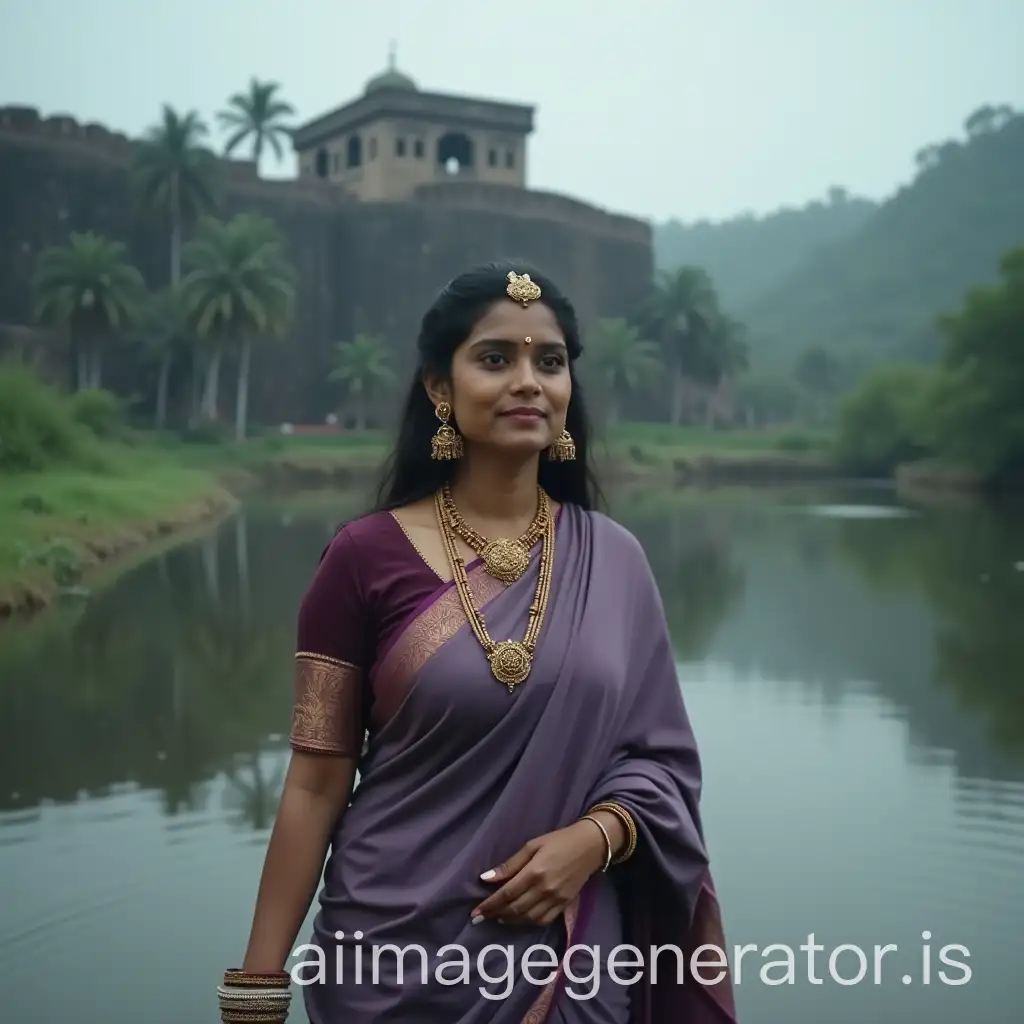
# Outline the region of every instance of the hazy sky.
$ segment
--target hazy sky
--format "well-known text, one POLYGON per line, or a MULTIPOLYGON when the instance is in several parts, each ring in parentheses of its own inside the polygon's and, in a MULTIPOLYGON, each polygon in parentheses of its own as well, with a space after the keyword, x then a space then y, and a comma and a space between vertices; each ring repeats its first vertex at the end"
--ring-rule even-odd
MULTIPOLYGON (((426 89, 537 104, 537 127, 529 146, 529 186, 563 192, 620 211, 653 218, 717 219, 745 211, 762 212, 822 195, 832 183, 873 198, 886 195, 911 174, 913 153, 925 144, 959 135, 965 115, 985 101, 1024 107, 1024 0, 588 0, 364 0, 0 0, 0 104, 36 105, 45 114, 65 112, 137 135, 157 118, 161 103, 198 110, 210 120, 228 95, 245 86, 251 75, 278 80, 304 120, 320 114, 360 94, 366 79, 386 66, 389 40, 397 40, 398 65, 426 89)), ((290 161, 265 173, 292 173, 290 161)))

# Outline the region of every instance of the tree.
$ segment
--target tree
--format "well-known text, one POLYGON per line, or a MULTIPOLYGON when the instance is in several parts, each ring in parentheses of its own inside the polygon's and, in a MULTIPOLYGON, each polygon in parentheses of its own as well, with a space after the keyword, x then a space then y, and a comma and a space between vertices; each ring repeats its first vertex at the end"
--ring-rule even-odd
POLYGON ((184 259, 187 273, 182 285, 184 298, 198 336, 206 342, 206 369, 202 405, 203 417, 216 421, 220 363, 229 346, 238 349, 235 438, 242 441, 246 432, 251 346, 254 339, 283 336, 290 324, 294 309, 296 276, 286 257, 284 241, 274 222, 258 214, 239 214, 226 224, 210 218, 202 220, 197 237, 185 248, 184 259))
POLYGON ((228 100, 228 108, 218 114, 218 122, 231 133, 225 147, 225 155, 230 156, 236 148, 248 139, 252 139, 252 157, 258 168, 265 144, 269 144, 278 160, 283 158, 282 138, 289 138, 289 130, 283 119, 294 115, 295 111, 291 104, 275 96, 280 87, 278 83, 258 81, 254 76, 249 83, 248 92, 235 94, 228 100))
POLYGON ((820 346, 812 346, 804 351, 797 361, 794 370, 794 375, 798 383, 811 394, 818 396, 831 396, 837 393, 840 388, 841 381, 840 366, 835 356, 820 346))
POLYGON ((748 367, 749 355, 746 325, 720 311, 712 321, 709 332, 694 367, 695 376, 705 388, 705 415, 706 425, 713 426, 717 407, 724 402, 731 402, 731 385, 737 376, 748 367))
POLYGON ((172 286, 179 283, 181 275, 182 234, 184 227, 215 208, 219 169, 215 155, 200 144, 209 131, 195 110, 180 116, 170 105, 164 105, 160 123, 150 129, 136 149, 132 174, 138 198, 144 208, 167 219, 170 227, 170 273, 172 286))
POLYGON ((659 273, 655 286, 641 314, 643 325, 660 343, 672 380, 671 422, 678 425, 682 420, 689 392, 695 379, 694 370, 719 314, 717 295, 709 275, 700 267, 684 266, 672 271, 659 273))
POLYGON ((38 258, 33 283, 36 320, 69 330, 77 375, 77 389, 82 390, 100 388, 103 348, 111 334, 129 327, 137 317, 145 297, 145 284, 141 274, 128 260, 125 245, 92 232, 72 233, 68 245, 51 247, 43 251, 38 258))
POLYGON ((966 460, 991 477, 1024 470, 1024 245, 1007 253, 1000 262, 1001 280, 997 285, 970 290, 959 312, 939 319, 946 344, 943 360, 928 402, 925 419, 928 438, 943 454, 966 460))
POLYGON ((395 385, 396 379, 391 363, 391 352, 384 337, 359 332, 352 341, 336 343, 333 352, 334 368, 329 372, 328 380, 341 384, 355 406, 357 430, 364 431, 367 424, 367 402, 395 385))
POLYGON ((922 421, 933 371, 921 366, 888 365, 877 369, 862 381, 845 399, 840 408, 836 447, 840 462, 855 472, 880 476, 889 475, 899 464, 917 459, 927 454, 927 447, 922 438, 922 421))
POLYGON ((633 393, 654 382, 664 370, 658 345, 642 337, 638 328, 619 318, 598 320, 587 334, 587 364, 597 381, 607 412, 607 422, 616 424, 620 417, 622 398, 633 393))
POLYGON ((137 333, 144 349, 158 364, 154 420, 157 430, 166 426, 170 373, 176 357, 193 349, 194 335, 189 323, 188 312, 181 289, 171 286, 149 296, 142 312, 137 333))
POLYGON ((1006 104, 995 105, 985 104, 975 110, 966 118, 963 126, 966 134, 970 137, 975 137, 998 131, 1014 117, 1014 109, 1006 104))

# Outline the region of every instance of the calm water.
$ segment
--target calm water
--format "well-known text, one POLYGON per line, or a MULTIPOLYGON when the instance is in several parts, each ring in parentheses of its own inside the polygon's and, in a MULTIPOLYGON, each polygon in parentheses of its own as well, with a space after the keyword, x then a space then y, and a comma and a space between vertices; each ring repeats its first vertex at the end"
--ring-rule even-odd
MULTIPOLYGON (((655 565, 677 645, 681 676, 706 763, 705 817, 731 944, 757 944, 744 959, 737 992, 744 1024, 898 1022, 1006 1024, 1019 1019, 1021 949, 1024 942, 1024 528, 989 512, 900 509, 883 493, 724 492, 632 495, 615 512, 643 541, 655 565), (828 975, 828 952, 843 943, 899 947, 858 985, 841 986, 828 975), (793 984, 768 985, 759 976, 760 950, 774 942, 793 946, 798 956, 793 984), (938 949, 953 942, 968 947, 972 979, 958 988, 940 983, 938 949), (812 985, 801 945, 811 932, 822 946, 812 985), (931 984, 922 981, 922 946, 930 946, 931 984)), ((66 608, 0 640, 0 987, 11 1024, 74 1020, 79 1024, 214 1023, 218 974, 240 959, 285 763, 296 603, 346 501, 339 495, 305 502, 255 504, 214 534, 144 565, 85 606, 66 608)), ((857 956, 847 951, 835 963, 841 978, 857 974, 857 956)))

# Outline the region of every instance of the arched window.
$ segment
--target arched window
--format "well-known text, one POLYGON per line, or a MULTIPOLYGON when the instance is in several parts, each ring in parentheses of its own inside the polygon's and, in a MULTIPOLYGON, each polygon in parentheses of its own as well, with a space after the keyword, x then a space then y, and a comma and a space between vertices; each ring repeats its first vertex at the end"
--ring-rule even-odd
POLYGON ((449 175, 457 175, 471 169, 473 165, 473 144, 469 137, 461 132, 448 132, 438 141, 437 154, 437 161, 449 175))
POLYGON ((329 175, 329 156, 326 148, 321 148, 317 150, 315 157, 315 172, 318 178, 327 178, 329 175))

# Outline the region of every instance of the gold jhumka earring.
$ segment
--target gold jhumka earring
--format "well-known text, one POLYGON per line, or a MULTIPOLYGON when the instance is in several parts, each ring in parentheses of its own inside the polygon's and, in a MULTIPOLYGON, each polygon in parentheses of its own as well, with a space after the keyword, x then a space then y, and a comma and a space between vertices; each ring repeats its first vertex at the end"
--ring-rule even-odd
POLYGON ((556 461, 568 461, 575 460, 576 456, 576 449, 574 441, 568 431, 563 429, 556 441, 551 444, 547 450, 548 457, 556 461))
POLYGON ((518 275, 511 270, 507 275, 508 284, 506 288, 506 293, 515 303, 521 303, 524 308, 532 301, 538 300, 542 293, 540 287, 532 281, 529 274, 518 275))
POLYGON ((442 401, 436 407, 435 414, 442 424, 438 429, 431 442, 432 458, 436 460, 450 460, 462 458, 463 453, 463 439, 448 423, 452 413, 450 403, 442 401))

